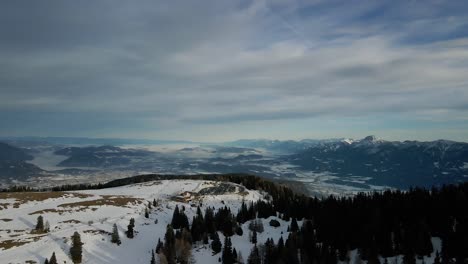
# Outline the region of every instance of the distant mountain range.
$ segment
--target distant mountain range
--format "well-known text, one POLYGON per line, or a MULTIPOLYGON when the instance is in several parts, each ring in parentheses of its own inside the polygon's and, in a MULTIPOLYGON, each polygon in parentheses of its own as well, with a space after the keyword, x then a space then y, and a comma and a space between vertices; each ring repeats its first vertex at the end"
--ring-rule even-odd
POLYGON ((291 140, 279 140, 257 139, 243 139, 225 143, 225 145, 243 147, 264 149, 270 151, 282 153, 295 153, 299 151, 305 150, 311 147, 326 143, 338 142, 343 139, 328 139, 320 140, 308 139, 304 139, 299 141, 291 140))
POLYGON ((406 189, 411 186, 422 186, 426 187, 468 181, 468 143, 440 140, 428 142, 410 141, 386 141, 370 136, 360 140, 344 139, 287 141, 273 140, 241 140, 215 145, 205 144, 169 150, 162 146, 161 153, 141 148, 128 149, 112 145, 63 145, 56 142, 84 142, 91 143, 94 139, 58 138, 53 143, 25 138, 6 141, 9 143, 0 143, 0 180, 20 180, 46 173, 50 176, 57 174, 80 175, 99 170, 107 172, 126 170, 131 171, 149 171, 187 173, 251 173, 267 177, 314 180, 317 175, 325 176, 320 178, 323 183, 369 189, 374 185, 406 189), (61 168, 46 171, 28 162, 45 151, 59 157, 53 165, 61 168))
POLYGON ((379 185, 384 185, 401 188, 407 188, 411 186, 423 186, 427 187, 449 183, 468 181, 468 143, 440 140, 429 142, 408 141, 400 142, 395 142, 380 140, 372 136, 359 140, 344 140, 317 144, 307 149, 286 158, 290 163, 298 165, 307 170, 318 172, 330 172, 340 176, 358 176, 371 178, 368 183, 379 185))
POLYGON ((35 175, 43 171, 43 170, 36 166, 32 164, 25 162, 34 158, 27 153, 24 149, 18 148, 5 143, 0 142, 0 178, 5 179, 11 178, 17 180, 23 179, 23 178, 35 175))

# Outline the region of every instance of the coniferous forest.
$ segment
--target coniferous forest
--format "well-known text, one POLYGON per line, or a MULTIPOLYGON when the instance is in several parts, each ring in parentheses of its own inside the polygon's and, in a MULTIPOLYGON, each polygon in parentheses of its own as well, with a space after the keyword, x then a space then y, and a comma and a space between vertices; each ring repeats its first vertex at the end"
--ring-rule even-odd
MULTIPOLYGON (((248 263, 334 263, 349 260, 348 251, 358 249, 360 259, 375 263, 390 256, 403 255, 403 263, 415 263, 416 258, 430 254, 434 250, 431 241, 431 237, 439 237, 442 242, 441 252, 437 252, 436 262, 447 263, 466 263, 468 259, 468 183, 445 186, 429 190, 414 188, 407 191, 391 190, 380 192, 362 193, 352 197, 330 197, 319 199, 296 193, 287 186, 254 176, 232 174, 222 175, 182 176, 188 178, 228 181, 241 184, 250 189, 261 190, 269 194, 269 200, 243 205, 238 212, 233 212, 228 208, 222 208, 215 212, 213 208, 206 208, 204 213, 199 209, 196 217, 188 224, 185 215, 176 208, 172 225, 178 226, 175 237, 185 236, 190 243, 201 241, 207 242, 207 236, 215 243, 214 251, 220 251, 220 242, 215 231, 221 231, 226 237, 242 234, 239 225, 255 218, 266 218, 277 215, 285 220, 291 220, 290 235, 279 241, 268 240, 265 245, 261 245, 265 250, 258 250, 259 245, 253 244, 251 257, 248 258, 248 263), (297 225, 297 220, 303 220, 301 226, 297 225)), ((109 182, 109 186, 166 178, 159 175, 145 175, 109 182)), ((231 263, 232 257, 227 257, 222 263, 231 263)), ((170 178, 177 176, 166 176, 170 178)))
MULTIPOLYGON (((240 224, 257 218, 265 218, 278 215, 285 220, 291 220, 290 235, 278 241, 269 240, 263 245, 258 245, 254 240, 251 255, 248 259, 248 263, 335 263, 339 261, 349 261, 349 250, 358 249, 358 258, 369 263, 380 263, 382 259, 403 254, 403 263, 415 263, 416 258, 429 255, 434 251, 430 237, 439 237, 442 241, 442 249, 434 261, 442 263, 465 263, 468 259, 468 184, 449 186, 432 190, 412 189, 406 192, 398 191, 388 191, 381 193, 369 193, 346 198, 329 197, 321 200, 294 194, 287 188, 271 185, 257 178, 250 178, 260 181, 256 185, 258 189, 263 185, 271 195, 271 201, 243 204, 239 212, 232 212, 226 207, 215 211, 208 207, 203 215, 199 207, 190 227, 185 226, 180 230, 187 230, 191 236, 187 241, 201 241, 205 236, 214 237, 216 230, 221 232, 227 237, 234 235, 240 224), (300 227, 297 220, 303 220, 300 227), (261 246, 262 250, 257 249, 261 246)), ((233 249, 229 249, 231 253, 223 252, 222 263, 231 263, 233 249)), ((185 221, 176 208, 173 222, 185 221)))

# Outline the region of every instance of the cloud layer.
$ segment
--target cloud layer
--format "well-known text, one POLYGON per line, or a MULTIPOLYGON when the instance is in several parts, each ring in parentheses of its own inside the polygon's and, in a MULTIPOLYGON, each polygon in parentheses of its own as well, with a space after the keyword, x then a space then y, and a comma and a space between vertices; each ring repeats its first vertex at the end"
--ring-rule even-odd
POLYGON ((396 138, 410 137, 468 139, 464 132, 468 129, 468 5, 460 1, 360 1, 358 5, 349 1, 156 1, 101 1, 9 1, 0 4, 0 117, 3 122, 0 131, 3 135, 105 136, 225 140, 242 137, 275 137, 284 138, 360 135, 374 132, 396 138), (325 125, 333 122, 341 125, 325 125))

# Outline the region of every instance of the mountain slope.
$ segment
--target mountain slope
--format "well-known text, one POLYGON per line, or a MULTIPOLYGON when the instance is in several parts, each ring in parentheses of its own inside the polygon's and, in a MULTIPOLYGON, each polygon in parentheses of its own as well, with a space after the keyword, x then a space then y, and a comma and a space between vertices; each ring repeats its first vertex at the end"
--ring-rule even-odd
MULTIPOLYGON (((55 251, 60 263, 72 263, 68 253, 71 235, 76 231, 80 233, 83 244, 83 263, 149 263, 151 250, 155 248, 158 238, 164 239, 167 224, 171 222, 175 206, 184 207, 189 220, 196 214, 196 205, 201 204, 203 208, 208 206, 218 208, 228 206, 233 212, 237 211, 243 201, 256 201, 264 196, 257 191, 248 190, 238 184, 195 180, 162 180, 105 189, 70 192, 20 193, 0 193, 0 200, 6 209, 0 210, 0 221, 2 225, 0 232, 0 263, 23 263, 29 259, 41 263, 55 251), (51 231, 46 234, 35 234, 30 232, 34 227, 39 214, 50 223, 51 231), (117 224, 122 244, 119 246, 110 242, 110 234, 113 224, 117 224), (131 218, 135 218, 135 239, 128 239, 124 233, 131 218), (158 200, 158 206, 152 208, 148 218, 143 217, 147 202, 158 200), (188 193, 192 193, 193 199, 182 198, 188 193)), ((199 245, 193 249, 194 258, 200 263, 218 263, 219 254, 213 256, 210 248, 205 245, 199 245)), ((232 239, 237 249, 247 256, 251 246, 248 241, 248 235, 232 239)), ((284 227, 277 229, 267 227, 264 234, 259 236, 259 241, 264 242, 267 237, 279 238, 281 232, 286 232, 287 225, 282 221, 284 227)))
POLYGON ((351 176, 370 177, 369 183, 404 188, 411 186, 429 186, 466 181, 468 176, 468 144, 442 140, 431 142, 420 142, 414 141, 394 142, 379 140, 374 137, 370 136, 358 141, 344 140, 340 142, 321 144, 294 155, 289 156, 288 160, 292 163, 300 166, 305 169, 320 172, 328 171, 340 176, 351 176))
POLYGON ((0 142, 0 178, 6 179, 19 180, 35 175, 43 171, 42 169, 32 164, 25 162, 32 159, 33 157, 25 152, 23 149, 17 148, 5 143, 0 142))

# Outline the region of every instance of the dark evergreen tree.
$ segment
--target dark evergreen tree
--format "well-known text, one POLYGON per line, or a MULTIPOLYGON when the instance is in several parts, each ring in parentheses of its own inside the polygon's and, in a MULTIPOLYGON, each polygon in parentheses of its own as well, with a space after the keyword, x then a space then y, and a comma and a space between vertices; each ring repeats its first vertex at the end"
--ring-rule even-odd
POLYGON ((222 263, 225 264, 232 264, 235 262, 235 258, 233 256, 231 239, 229 237, 225 237, 224 245, 222 253, 222 263))
POLYGON ((217 253, 221 252, 222 246, 219 236, 216 231, 214 234, 213 232, 212 238, 211 249, 212 247, 213 254, 217 254, 217 253))
POLYGON ((164 246, 164 254, 169 264, 175 264, 176 260, 175 257, 176 255, 175 250, 175 244, 176 240, 174 232, 172 225, 168 225, 166 229, 165 239, 164 246))
POLYGON ((258 243, 257 242, 257 232, 254 230, 251 234, 251 242, 254 244, 258 243))
POLYGON ((44 262, 44 264, 49 264, 49 260, 46 258, 44 262))
POLYGON ((239 236, 242 236, 243 234, 243 230, 241 226, 239 226, 241 225, 237 226, 236 230, 236 234, 239 236))
POLYGON ((148 208, 145 208, 145 213, 144 214, 145 218, 149 218, 149 212, 148 208))
POLYGON ((203 215, 201 211, 200 207, 197 207, 197 212, 195 216, 193 217, 191 229, 192 239, 195 241, 199 241, 203 239, 206 231, 205 228, 205 223, 203 215))
POLYGON ((156 254, 162 253, 161 252, 161 251, 163 248, 163 244, 160 239, 159 237, 156 247, 156 254))
POLYGON ((248 257, 248 259, 247 263, 250 264, 261 264, 261 257, 259 253, 259 251, 256 245, 254 245, 248 257))
POLYGON ((49 261, 49 264, 58 264, 57 259, 54 251, 49 261))
POLYGON ((37 221, 36 225, 35 230, 39 232, 43 232, 44 230, 44 223, 43 216, 41 215, 39 215, 37 219, 37 221))
POLYGON ((83 243, 81 242, 81 238, 79 233, 75 231, 72 237, 72 245, 70 249, 70 253, 72 261, 76 264, 82 262, 82 247, 83 243))
POLYGON ((299 228, 296 218, 292 218, 290 229, 291 232, 296 232, 300 229, 299 228))
POLYGON ((111 242, 116 244, 119 245, 121 244, 121 242, 117 226, 114 222, 112 233, 111 236, 111 242))
POLYGON ((156 264, 155 253, 153 249, 152 251, 152 255, 151 259, 150 264, 156 264))
POLYGON ((238 256, 237 251, 234 247, 232 251, 232 257, 235 264, 236 262, 238 258, 238 256))
POLYGON ((214 216, 214 212, 212 208, 208 207, 205 210, 205 216, 204 214, 205 220, 205 230, 208 234, 212 234, 215 233, 216 230, 214 216))
POLYGON ((180 214, 178 205, 176 205, 174 210, 172 219, 171 224, 171 226, 175 229, 179 229, 180 227, 180 214))
POLYGON ((272 264, 276 263, 277 259, 276 252, 276 248, 273 240, 268 238, 265 244, 264 260, 264 264, 272 264))
POLYGON ((134 218, 131 218, 129 222, 129 226, 128 224, 126 234, 128 238, 134 238, 134 234, 135 220, 134 218))

